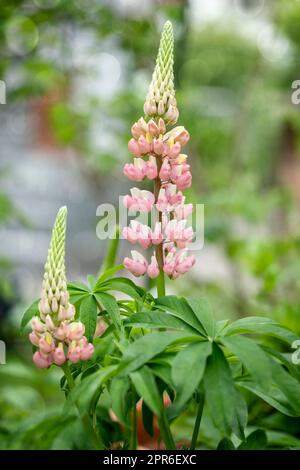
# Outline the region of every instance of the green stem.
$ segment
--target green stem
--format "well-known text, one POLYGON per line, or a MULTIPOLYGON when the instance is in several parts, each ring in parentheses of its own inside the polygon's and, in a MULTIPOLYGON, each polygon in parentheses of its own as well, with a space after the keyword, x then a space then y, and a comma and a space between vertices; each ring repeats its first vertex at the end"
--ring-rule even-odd
POLYGON ((159 276, 156 278, 157 294, 158 297, 165 296, 165 284, 164 273, 161 269, 159 276))
POLYGON ((70 368, 67 362, 61 366, 62 369, 65 375, 70 391, 74 388, 75 384, 70 368))
POLYGON ((169 423, 167 417, 164 406, 164 404, 161 405, 163 406, 161 415, 158 419, 161 436, 167 450, 176 450, 176 445, 172 436, 169 423))
POLYGON ((136 450, 137 446, 137 422, 136 403, 136 397, 135 390, 132 390, 132 403, 133 405, 131 430, 130 443, 130 450, 136 450))
POLYGON ((199 399, 197 413, 196 419, 193 432, 190 450, 194 450, 196 448, 199 431, 202 416, 204 404, 204 395, 201 393, 199 397, 199 399))
MULTIPOLYGON (((81 415, 79 411, 77 404, 76 406, 79 414, 83 424, 86 430, 91 437, 94 447, 98 450, 103 450, 106 448, 105 447, 98 433, 94 429, 89 417, 87 414, 81 415)), ((61 367, 65 375, 70 391, 74 388, 75 384, 70 368, 67 362, 61 366, 61 367)))

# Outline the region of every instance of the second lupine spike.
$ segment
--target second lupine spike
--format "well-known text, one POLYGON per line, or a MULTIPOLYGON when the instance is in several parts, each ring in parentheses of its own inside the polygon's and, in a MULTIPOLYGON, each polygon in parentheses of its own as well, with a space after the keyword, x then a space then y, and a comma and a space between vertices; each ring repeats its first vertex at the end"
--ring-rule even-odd
POLYGON ((181 153, 182 147, 189 141, 189 133, 182 125, 168 130, 167 127, 177 122, 178 113, 173 82, 173 34, 171 22, 167 22, 164 27, 155 68, 144 108, 146 120, 142 117, 132 126, 132 138, 127 145, 134 158, 134 162, 124 166, 124 173, 130 180, 141 181, 146 178, 154 181, 155 189, 154 193, 136 188, 131 188, 131 195, 124 196, 123 204, 130 211, 149 212, 153 210, 156 214, 156 221, 154 229, 135 222, 123 230, 124 237, 133 244, 139 243, 143 248, 154 247, 154 251, 149 264, 144 256, 134 250, 131 258, 125 258, 124 265, 134 276, 140 276, 147 273, 149 277, 156 278, 163 270, 170 278, 175 279, 189 270, 195 262, 195 256, 187 254, 187 245, 192 242, 193 232, 191 227, 186 227, 186 219, 193 209, 191 204, 185 204, 185 198, 182 191, 191 186, 192 178, 190 167, 187 163, 187 155, 181 153), (143 159, 148 156, 148 160, 143 159))

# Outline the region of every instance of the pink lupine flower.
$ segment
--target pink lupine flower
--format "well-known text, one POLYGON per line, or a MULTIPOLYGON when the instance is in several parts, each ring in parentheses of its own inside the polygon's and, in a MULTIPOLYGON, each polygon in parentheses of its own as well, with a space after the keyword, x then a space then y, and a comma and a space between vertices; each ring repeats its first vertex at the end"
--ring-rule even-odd
POLYGON ((128 144, 128 148, 131 153, 136 157, 140 157, 141 155, 141 151, 138 143, 135 139, 131 139, 128 144))
POLYGON ((133 164, 125 164, 123 170, 124 175, 128 177, 128 179, 132 180, 133 181, 141 181, 144 179, 146 172, 146 164, 143 160, 139 158, 135 158, 133 164))
POLYGON ((69 332, 68 336, 69 340, 73 341, 74 340, 80 340, 83 336, 85 332, 85 327, 83 323, 79 321, 80 322, 72 322, 69 327, 69 332))
POLYGON ((163 161, 159 174, 160 179, 163 181, 167 181, 170 179, 171 175, 171 166, 167 157, 163 161))
POLYGON ((151 240, 153 245, 158 245, 162 243, 163 239, 162 227, 162 223, 160 222, 156 222, 155 227, 151 234, 151 240))
POLYGON ((81 360, 88 360, 93 355, 94 351, 94 347, 91 343, 87 343, 87 341, 85 337, 80 343, 81 350, 80 354, 81 360))
POLYGON ((33 355, 33 361, 38 368, 48 368, 53 362, 52 356, 43 354, 39 351, 36 351, 33 355))
POLYGON ((139 221, 132 220, 129 227, 124 227, 123 232, 123 236, 131 243, 138 243, 145 249, 149 247, 151 243, 151 229, 146 225, 144 225, 138 222, 139 221))
POLYGON ((135 251, 131 251, 132 259, 127 257, 124 260, 124 264, 126 268, 127 269, 133 274, 138 277, 139 276, 141 276, 146 273, 148 266, 148 264, 146 260, 139 252, 135 251))
POLYGON ((123 198, 123 203, 126 208, 132 211, 141 212, 149 212, 152 208, 155 201, 154 195, 150 192, 145 190, 141 190, 137 188, 133 188, 129 191, 131 192, 131 196, 128 195, 123 198))
POLYGON ((67 355, 68 359, 73 363, 75 363, 79 362, 81 353, 81 349, 79 345, 78 345, 76 341, 72 341, 70 344, 69 349, 67 355))
POLYGON ((152 279, 156 278, 158 276, 160 271, 159 268, 155 255, 154 254, 151 258, 151 261, 149 265, 148 264, 147 272, 148 276, 152 279))
POLYGON ((123 201, 125 208, 131 211, 142 212, 149 212, 153 210, 156 215, 156 220, 154 228, 143 225, 136 221, 132 221, 129 226, 123 229, 123 235, 131 243, 138 243, 146 250, 151 244, 155 246, 155 253, 151 258, 150 264, 139 252, 132 251, 132 258, 125 257, 124 265, 133 275, 140 276, 147 273, 149 277, 154 278, 164 271, 170 278, 175 279, 192 267, 195 261, 195 257, 187 254, 187 245, 192 242, 193 236, 192 227, 186 228, 186 219, 192 212, 193 208, 192 204, 186 204, 182 191, 190 187, 192 183, 192 177, 186 154, 180 153, 191 137, 188 132, 183 126, 170 127, 176 124, 179 114, 176 101, 173 80, 173 36, 171 23, 167 22, 164 26, 155 68, 144 105, 145 119, 141 117, 131 128, 132 137, 129 141, 128 148, 135 158, 133 163, 125 164, 124 173, 130 180, 141 181, 145 178, 154 181, 154 194, 135 188, 131 188, 131 195, 125 196, 123 201))
POLYGON ((158 171, 157 166, 156 159, 154 156, 150 155, 148 161, 146 162, 146 166, 145 173, 146 177, 150 180, 157 178, 158 171))
POLYGON ((60 342, 54 351, 52 357, 53 355, 53 361, 56 365, 60 366, 66 362, 66 357, 64 351, 62 342, 61 344, 60 342))

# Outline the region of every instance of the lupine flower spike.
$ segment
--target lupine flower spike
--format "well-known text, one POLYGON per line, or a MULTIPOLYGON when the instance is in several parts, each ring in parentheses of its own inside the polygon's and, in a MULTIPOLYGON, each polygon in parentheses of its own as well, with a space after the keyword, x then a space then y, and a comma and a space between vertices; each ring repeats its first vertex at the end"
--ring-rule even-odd
POLYGON ((168 20, 164 25, 155 68, 144 106, 145 118, 141 117, 131 128, 132 136, 128 144, 128 149, 133 155, 133 163, 124 165, 124 173, 130 180, 139 182, 147 178, 154 181, 154 193, 136 188, 131 188, 131 194, 124 197, 124 205, 128 210, 144 212, 156 211, 156 223, 153 229, 136 221, 132 221, 129 227, 124 228, 123 235, 131 243, 140 245, 144 249, 154 246, 155 250, 149 263, 143 255, 136 251, 132 251, 132 258, 125 258, 124 264, 127 269, 136 276, 147 274, 152 278, 158 277, 160 273, 165 272, 170 278, 175 279, 189 270, 195 263, 195 255, 188 255, 187 248, 193 237, 193 231, 191 227, 186 227, 186 219, 193 209, 192 204, 185 204, 185 198, 182 191, 191 186, 192 178, 186 154, 181 153, 183 146, 189 141, 189 133, 182 125, 167 129, 176 124, 179 114, 175 96, 173 70, 173 36, 172 25, 168 20))
POLYGON ((39 316, 33 317, 31 323, 32 331, 29 336, 31 343, 38 348, 33 356, 33 360, 37 367, 42 368, 47 368, 53 363, 59 366, 63 365, 67 360, 75 363, 81 360, 86 360, 90 358, 94 351, 93 345, 89 343, 84 335, 85 329, 83 323, 74 320, 75 316, 75 308, 69 301, 69 295, 67 289, 67 284, 65 270, 65 242, 67 211, 67 207, 62 207, 58 212, 53 229, 46 263, 41 295, 41 299, 39 303, 39 316))

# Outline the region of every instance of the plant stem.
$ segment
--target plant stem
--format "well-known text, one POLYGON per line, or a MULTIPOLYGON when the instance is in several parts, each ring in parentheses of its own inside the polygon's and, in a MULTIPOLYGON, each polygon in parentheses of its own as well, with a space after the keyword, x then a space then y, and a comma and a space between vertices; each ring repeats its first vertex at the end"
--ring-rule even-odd
POLYGON ((137 428, 136 424, 137 419, 136 406, 136 402, 135 398, 136 398, 135 390, 132 390, 132 402, 133 406, 132 417, 131 431, 130 442, 130 450, 136 450, 137 446, 137 428))
POLYGON ((199 397, 199 401, 198 406, 196 419, 193 432, 192 438, 191 445, 190 449, 193 450, 196 448, 199 431, 202 415, 204 404, 204 394, 201 393, 199 397))
POLYGON ((75 384, 73 377, 71 373, 70 368, 67 362, 61 366, 62 369, 64 373, 70 390, 71 390, 74 388, 75 384))
POLYGON ((167 450, 174 450, 176 449, 176 445, 172 436, 168 420, 165 412, 164 405, 163 403, 163 407, 161 417, 158 419, 160 431, 162 439, 163 440, 167 450))
MULTIPOLYGON (((163 243, 159 243, 161 244, 157 245, 155 250, 156 258, 160 272, 158 277, 156 279, 157 293, 158 297, 165 296, 165 283, 163 267, 164 263, 163 254, 163 243)), ((157 177, 154 183, 154 189, 155 203, 157 202, 159 194, 161 187, 161 181, 158 175, 157 177)), ((157 168, 158 174, 161 168, 162 164, 162 159, 157 157, 157 168)), ((159 210, 158 221, 162 224, 162 214, 159 210)))

